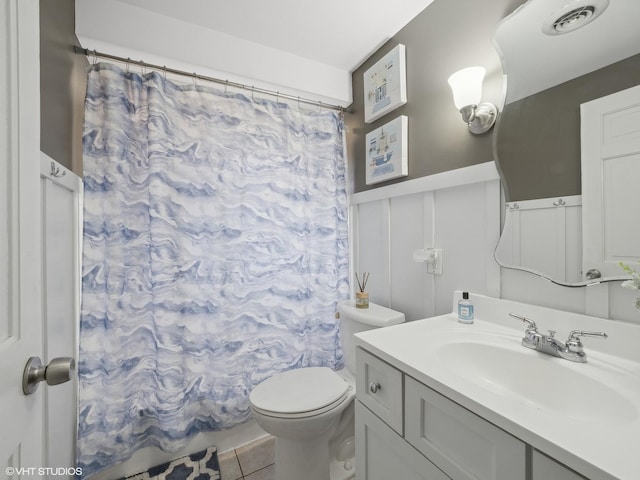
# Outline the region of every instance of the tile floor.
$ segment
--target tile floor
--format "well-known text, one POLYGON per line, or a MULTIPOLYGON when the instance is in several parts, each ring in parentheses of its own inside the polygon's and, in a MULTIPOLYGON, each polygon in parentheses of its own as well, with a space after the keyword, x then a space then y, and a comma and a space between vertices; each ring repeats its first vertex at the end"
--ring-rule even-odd
POLYGON ((268 436, 250 443, 228 451, 220 453, 218 457, 220 468, 221 476, 223 480, 275 480, 274 460, 275 452, 275 438, 272 436, 268 436))

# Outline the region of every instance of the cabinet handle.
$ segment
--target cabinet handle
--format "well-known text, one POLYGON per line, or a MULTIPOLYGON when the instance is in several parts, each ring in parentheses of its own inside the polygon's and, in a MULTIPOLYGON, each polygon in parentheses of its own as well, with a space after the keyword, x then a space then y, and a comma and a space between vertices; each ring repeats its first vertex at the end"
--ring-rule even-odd
POLYGON ((373 393, 377 393, 377 391, 381 389, 381 385, 380 384, 376 382, 377 383, 372 382, 371 384, 370 382, 369 388, 372 394, 373 393))

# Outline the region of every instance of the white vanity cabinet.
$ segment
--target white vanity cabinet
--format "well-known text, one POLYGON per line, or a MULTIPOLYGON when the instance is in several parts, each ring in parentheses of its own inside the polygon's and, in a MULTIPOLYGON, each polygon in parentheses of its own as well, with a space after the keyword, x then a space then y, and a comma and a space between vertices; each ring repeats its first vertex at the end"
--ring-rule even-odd
MULTIPOLYGON (((355 334, 357 402, 356 419, 356 480, 378 479, 377 472, 390 472, 384 478, 399 480, 406 478, 448 478, 455 480, 640 480, 640 457, 630 445, 637 445, 640 427, 640 326, 477 295, 469 295, 474 304, 476 317, 472 325, 461 325, 453 313, 355 334), (513 312, 558 328, 563 331, 607 332, 608 338, 584 342, 588 361, 580 364, 522 346, 523 327, 513 323, 513 312), (388 465, 400 465, 414 473, 399 473, 388 465)), ((455 292, 453 306, 455 310, 462 292, 455 292)))
POLYGON ((525 480, 525 444, 517 439, 398 370, 365 350, 358 348, 356 356, 357 362, 356 441, 356 480, 400 479, 454 480, 525 480))
POLYGON ((518 439, 363 349, 358 347, 356 355, 357 370, 356 431, 356 480, 503 480, 589 480, 518 439), (531 460, 527 468, 527 448, 531 448, 531 460), (526 475, 529 467, 532 475, 526 475))
POLYGON ((356 424, 356 480, 450 480, 447 476, 425 457, 410 445, 392 429, 357 399, 355 404, 356 424))
POLYGON ((357 375, 356 380, 357 399, 355 403, 356 421, 356 480, 387 480, 391 479, 412 480, 448 480, 449 478, 427 459, 407 443, 402 437, 404 429, 403 414, 403 376, 402 372, 366 351, 358 348, 356 358, 357 375))
POLYGON ((357 351, 356 449, 356 480, 527 480, 587 480, 579 474, 532 448, 522 441, 359 347, 357 351), (527 449, 531 449, 531 460, 527 466, 527 449))

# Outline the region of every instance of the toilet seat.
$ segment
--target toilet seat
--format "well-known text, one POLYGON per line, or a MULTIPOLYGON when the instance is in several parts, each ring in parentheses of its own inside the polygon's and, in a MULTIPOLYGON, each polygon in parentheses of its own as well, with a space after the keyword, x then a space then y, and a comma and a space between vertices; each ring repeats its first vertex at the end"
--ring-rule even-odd
POLYGON ((307 367, 276 374, 264 381, 254 388, 250 395, 250 404, 255 411, 268 416, 283 418, 300 418, 318 415, 331 410, 349 398, 352 388, 346 381, 329 368, 325 367, 307 367))

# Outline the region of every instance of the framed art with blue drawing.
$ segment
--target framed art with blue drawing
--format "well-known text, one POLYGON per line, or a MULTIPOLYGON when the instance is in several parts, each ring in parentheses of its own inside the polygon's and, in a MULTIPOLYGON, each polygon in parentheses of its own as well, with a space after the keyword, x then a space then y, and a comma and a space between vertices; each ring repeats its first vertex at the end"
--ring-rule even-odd
POLYGON ((407 102, 406 75, 406 54, 404 45, 399 44, 389 52, 364 73, 364 101, 365 105, 364 112, 365 122, 370 123, 407 102))
POLYGON ((366 184, 369 185, 408 175, 408 117, 403 115, 366 134, 366 184))

